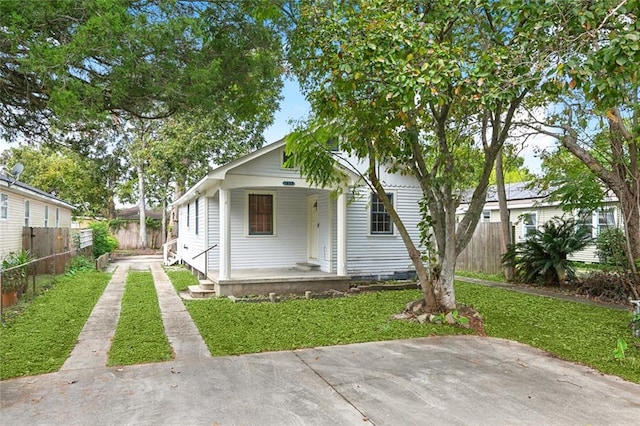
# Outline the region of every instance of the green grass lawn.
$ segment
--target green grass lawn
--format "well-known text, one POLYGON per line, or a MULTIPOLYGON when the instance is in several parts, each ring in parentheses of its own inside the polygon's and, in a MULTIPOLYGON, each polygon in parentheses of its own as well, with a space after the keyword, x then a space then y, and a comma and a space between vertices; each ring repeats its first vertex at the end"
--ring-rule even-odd
POLYGON ((462 334, 470 331, 449 326, 427 325, 389 319, 392 314, 401 312, 406 302, 418 297, 419 293, 415 291, 391 291, 370 293, 348 298, 301 300, 292 300, 280 303, 233 303, 228 300, 212 299, 201 301, 189 301, 185 302, 204 339, 213 355, 227 355, 372 341, 415 337, 442 334, 462 334))
MULTIPOLYGON (((227 300, 209 300, 185 302, 204 339, 213 355, 227 355, 383 340, 387 340, 443 334, 461 334, 469 331, 453 327, 418 323, 389 319, 393 314, 401 312, 406 302, 419 298, 422 294, 416 290, 406 290, 369 293, 346 298, 315 300, 292 300, 280 303, 233 303, 227 300)), ((534 346, 569 360, 591 366, 603 372, 618 375, 626 379, 640 383, 640 348, 634 345, 640 339, 634 339, 628 326, 630 317, 629 312, 592 306, 465 283, 456 283, 458 301, 476 307, 484 317, 486 331, 491 336, 514 340, 534 346), (630 343, 622 362, 613 359, 613 351, 620 336, 630 343)))
POLYGON ((186 270, 165 270, 170 279, 174 287, 178 291, 186 291, 190 285, 198 285, 199 283, 198 278, 190 272, 186 270))
POLYGON ((536 296, 500 289, 459 282, 455 285, 458 300, 473 306, 480 311, 484 318, 487 335, 518 341, 541 349, 565 359, 587 365, 609 374, 614 374, 640 384, 640 339, 634 338, 629 323, 631 317, 630 312, 553 299, 549 297, 536 296), (614 359, 613 354, 618 338, 623 338, 630 344, 622 362, 614 359))
POLYGON ((0 326, 0 378, 4 379, 18 376, 40 374, 58 370, 70 354, 82 329, 94 306, 110 279, 110 275, 102 272, 83 272, 72 276, 58 277, 52 287, 36 298, 16 316, 12 316, 4 326, 0 326))
POLYGON ((165 361, 173 358, 173 353, 165 334, 153 279, 150 272, 128 272, 120 316, 108 356, 108 365, 128 365, 149 362, 165 361))

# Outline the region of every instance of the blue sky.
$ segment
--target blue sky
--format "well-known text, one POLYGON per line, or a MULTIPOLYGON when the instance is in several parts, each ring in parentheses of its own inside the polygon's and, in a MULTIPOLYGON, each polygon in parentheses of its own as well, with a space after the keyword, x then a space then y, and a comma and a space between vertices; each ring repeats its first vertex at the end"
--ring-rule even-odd
POLYGON ((280 105, 280 110, 276 112, 273 125, 266 129, 264 133, 266 143, 275 142, 288 134, 292 130, 294 126, 291 122, 305 118, 309 114, 310 106, 301 93, 298 82, 290 79, 285 79, 282 94, 283 98, 280 105))

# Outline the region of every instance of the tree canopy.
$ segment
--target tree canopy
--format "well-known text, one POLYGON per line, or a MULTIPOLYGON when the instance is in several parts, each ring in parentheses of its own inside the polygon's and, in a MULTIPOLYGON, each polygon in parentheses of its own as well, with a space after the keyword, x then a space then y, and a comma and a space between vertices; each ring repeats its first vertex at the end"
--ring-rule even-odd
POLYGON ((273 7, 258 0, 189 2, 169 0, 88 0, 84 1, 66 0, 39 1, 5 0, 0 3, 2 37, 0 41, 0 136, 10 139, 47 135, 54 128, 84 130, 91 127, 92 123, 109 120, 112 115, 142 118, 167 117, 177 112, 198 109, 204 112, 223 109, 239 121, 243 120, 270 122, 278 101, 281 84, 281 39, 268 17, 273 7))
POLYGON ((341 150, 369 162, 367 178, 391 215, 404 240, 419 276, 429 310, 437 311, 454 309, 453 276, 457 255, 464 249, 479 219, 495 158, 507 138, 515 112, 529 93, 538 86, 545 64, 539 58, 539 44, 545 44, 545 37, 532 37, 532 30, 521 14, 529 9, 528 2, 462 1, 434 2, 369 0, 352 3, 340 2, 311 2, 300 7, 300 15, 292 35, 289 59, 315 114, 288 142, 304 174, 318 182, 327 183, 335 179, 326 147, 327 138, 339 138, 341 150), (377 173, 377 166, 415 176, 424 192, 424 227, 435 241, 431 274, 424 270, 421 257, 387 198, 377 173), (470 186, 474 188, 469 210, 457 224, 455 213, 463 192, 470 186))

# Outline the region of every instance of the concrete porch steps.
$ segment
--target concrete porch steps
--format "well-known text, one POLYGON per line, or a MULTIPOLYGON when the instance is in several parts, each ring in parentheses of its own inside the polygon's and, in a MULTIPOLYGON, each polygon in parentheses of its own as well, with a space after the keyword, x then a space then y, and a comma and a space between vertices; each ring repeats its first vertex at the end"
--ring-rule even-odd
POLYGON ((170 253, 167 259, 164 261, 164 265, 167 266, 171 266, 179 262, 181 260, 180 259, 176 254, 172 253, 170 253))
POLYGON ((300 271, 318 271, 320 267, 320 265, 306 262, 301 262, 296 264, 296 269, 300 271))
POLYGON ((188 286, 188 291, 189 295, 193 298, 208 298, 215 297, 216 295, 213 282, 209 280, 200 280, 200 285, 194 285, 188 286))

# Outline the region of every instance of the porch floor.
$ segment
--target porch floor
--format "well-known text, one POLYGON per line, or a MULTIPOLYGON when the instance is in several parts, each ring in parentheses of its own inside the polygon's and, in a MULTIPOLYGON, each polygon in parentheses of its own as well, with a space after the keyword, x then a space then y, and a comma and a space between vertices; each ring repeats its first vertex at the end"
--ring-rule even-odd
POLYGON ((302 294, 306 291, 321 292, 331 290, 345 291, 349 290, 350 275, 338 275, 321 271, 303 271, 293 267, 285 267, 281 268, 268 268, 232 269, 230 279, 219 279, 219 270, 208 270, 207 278, 213 282, 217 296, 246 296, 251 294, 262 295, 273 292, 282 294, 291 293, 302 294))

